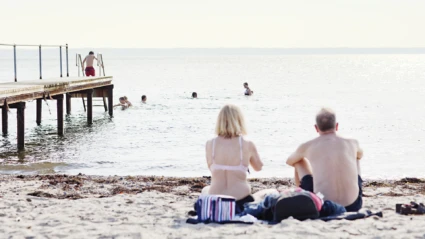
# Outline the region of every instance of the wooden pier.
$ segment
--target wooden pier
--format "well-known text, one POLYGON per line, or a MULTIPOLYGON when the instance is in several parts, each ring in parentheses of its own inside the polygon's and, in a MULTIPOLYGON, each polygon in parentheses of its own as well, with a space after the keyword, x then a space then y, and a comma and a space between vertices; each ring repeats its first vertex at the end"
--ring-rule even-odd
POLYGON ((113 117, 113 85, 111 76, 102 76, 98 77, 64 77, 29 81, 25 81, 6 83, 0 83, 0 108, 2 108, 2 131, 3 135, 8 135, 8 113, 9 109, 17 109, 17 140, 18 150, 24 149, 25 145, 25 113, 26 101, 36 100, 36 122, 40 126, 42 117, 42 100, 56 100, 57 110, 57 121, 58 135, 63 135, 64 131, 63 120, 64 120, 63 103, 65 97, 66 105, 66 114, 71 114, 71 98, 83 98, 83 102, 86 108, 88 124, 92 124, 93 118, 92 113, 93 101, 93 97, 102 97, 104 103, 105 111, 109 111, 109 115, 113 117), (84 98, 87 98, 87 106, 85 105, 84 98))

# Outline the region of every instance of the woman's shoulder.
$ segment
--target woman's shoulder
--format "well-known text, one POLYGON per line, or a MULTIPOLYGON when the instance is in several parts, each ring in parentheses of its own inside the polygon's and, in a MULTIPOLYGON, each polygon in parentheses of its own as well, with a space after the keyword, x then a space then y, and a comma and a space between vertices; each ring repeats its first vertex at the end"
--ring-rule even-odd
POLYGON ((206 145, 212 144, 212 142, 217 138, 215 137, 213 138, 212 138, 206 141, 206 145))
POLYGON ((254 147, 252 146, 256 147, 255 146, 254 142, 250 139, 245 137, 242 137, 243 144, 250 146, 248 147, 254 147))

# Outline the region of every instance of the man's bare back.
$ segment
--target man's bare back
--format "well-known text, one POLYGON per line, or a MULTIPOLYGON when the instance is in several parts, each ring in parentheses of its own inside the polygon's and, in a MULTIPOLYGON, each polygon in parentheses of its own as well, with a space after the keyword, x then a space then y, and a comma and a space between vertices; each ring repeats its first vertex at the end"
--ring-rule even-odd
POLYGON ((93 67, 95 58, 97 61, 97 58, 93 55, 90 54, 86 56, 83 62, 83 69, 84 67, 84 63, 86 63, 85 66, 88 67, 93 67))
POLYGON ((316 124, 316 128, 320 136, 301 145, 287 160, 287 164, 295 167, 296 171, 296 181, 298 185, 302 184, 302 181, 305 176, 311 174, 313 179, 313 184, 314 192, 321 192, 327 200, 331 200, 344 206, 349 206, 358 200, 360 187, 358 182, 360 171, 358 160, 362 159, 363 153, 359 146, 359 144, 356 140, 343 138, 337 135, 338 124, 335 122, 335 128, 322 132, 316 124))
POLYGON ((314 192, 320 192, 325 195, 325 199, 331 200, 345 206, 349 205, 355 201, 359 193, 358 178, 357 157, 361 151, 356 140, 346 139, 339 136, 334 133, 328 133, 320 136, 302 145, 293 156, 307 158, 313 168, 314 188, 314 192))

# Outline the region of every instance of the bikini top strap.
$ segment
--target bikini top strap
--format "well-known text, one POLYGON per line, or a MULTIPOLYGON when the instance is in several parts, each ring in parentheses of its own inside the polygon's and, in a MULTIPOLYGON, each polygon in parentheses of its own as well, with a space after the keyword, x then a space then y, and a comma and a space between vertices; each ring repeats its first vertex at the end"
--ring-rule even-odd
POLYGON ((212 144, 212 160, 214 163, 215 153, 215 142, 216 138, 214 138, 212 144))
POLYGON ((240 157, 241 165, 243 160, 243 155, 242 142, 242 138, 243 137, 239 136, 240 151, 240 157))

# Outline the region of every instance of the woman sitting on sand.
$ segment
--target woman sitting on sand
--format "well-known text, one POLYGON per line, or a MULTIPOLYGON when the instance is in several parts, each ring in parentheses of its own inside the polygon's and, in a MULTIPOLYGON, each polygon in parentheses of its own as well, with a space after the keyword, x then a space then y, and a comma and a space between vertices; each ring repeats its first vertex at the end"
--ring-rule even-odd
POLYGON ((225 105, 221 110, 217 119, 216 130, 217 137, 211 140, 206 143, 206 154, 207 164, 211 172, 211 185, 206 187, 202 190, 202 194, 215 194, 232 196, 236 198, 238 207, 243 207, 243 203, 254 201, 254 199, 251 195, 251 188, 247 181, 248 166, 251 165, 254 170, 261 171, 263 164, 261 160, 254 144, 250 141, 243 139, 242 135, 246 135, 246 128, 242 113, 238 107, 233 105, 225 105))

